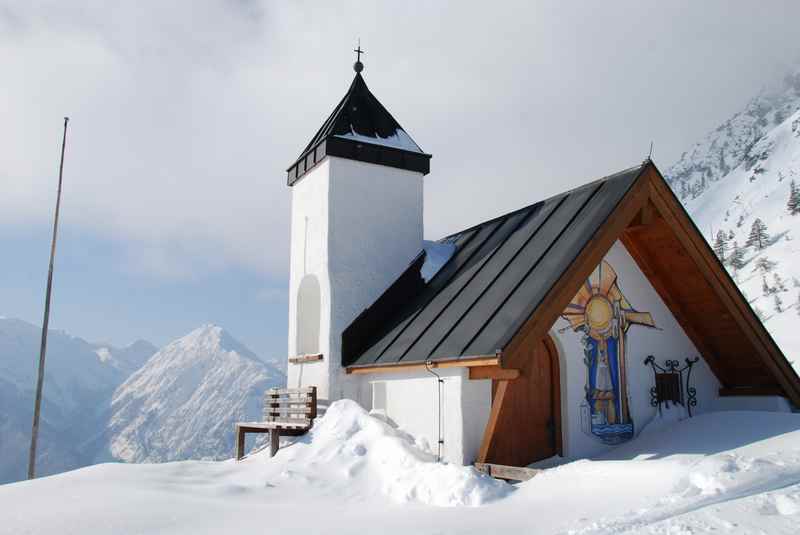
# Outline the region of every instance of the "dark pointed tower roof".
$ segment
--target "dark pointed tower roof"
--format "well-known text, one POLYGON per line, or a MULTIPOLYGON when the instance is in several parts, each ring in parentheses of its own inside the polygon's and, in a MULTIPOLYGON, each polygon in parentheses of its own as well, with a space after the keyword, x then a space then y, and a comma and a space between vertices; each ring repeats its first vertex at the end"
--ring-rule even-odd
POLYGON ((425 153, 369 90, 360 72, 357 72, 348 91, 302 152, 298 159, 287 169, 288 177, 288 186, 292 185, 328 155, 394 167, 428 174, 431 155, 425 153))

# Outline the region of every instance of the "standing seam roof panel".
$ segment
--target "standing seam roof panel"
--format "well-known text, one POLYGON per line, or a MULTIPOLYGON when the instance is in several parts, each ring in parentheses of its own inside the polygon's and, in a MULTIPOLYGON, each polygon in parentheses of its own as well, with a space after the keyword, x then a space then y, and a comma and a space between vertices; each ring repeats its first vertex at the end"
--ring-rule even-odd
POLYGON ((386 350, 420 313, 439 290, 448 284, 450 279, 458 269, 463 258, 469 259, 472 254, 482 244, 482 240, 477 239, 478 229, 473 229, 447 239, 456 245, 456 250, 451 258, 430 281, 424 292, 417 295, 406 305, 398 315, 399 320, 392 323, 392 327, 367 349, 358 359, 367 362, 376 362, 386 350))
POLYGON ((562 233, 562 237, 558 240, 543 258, 525 277, 504 302, 500 303, 488 321, 483 317, 484 325, 479 334, 463 349, 468 352, 481 350, 487 347, 505 347, 536 309, 552 287, 594 236, 597 230, 603 225, 633 184, 640 174, 641 168, 637 168, 603 182, 601 188, 581 212, 562 233))
POLYGON ((458 292, 462 287, 468 283, 470 270, 484 261, 487 251, 496 245, 495 241, 499 238, 503 238, 504 234, 501 230, 506 221, 497 221, 489 224, 479 230, 475 240, 477 248, 458 268, 457 272, 449 279, 447 284, 423 307, 414 319, 383 353, 376 362, 395 362, 403 359, 409 348, 425 330, 441 313, 447 306, 453 294, 458 292))
POLYGON ((537 219, 546 205, 542 203, 536 205, 527 211, 514 213, 503 221, 501 229, 487 241, 487 245, 480 261, 463 271, 461 276, 464 282, 448 294, 448 299, 433 321, 427 323, 424 328, 416 338, 405 350, 402 360, 425 360, 429 353, 429 349, 440 340, 444 333, 444 326, 448 320, 457 316, 457 309, 465 292, 474 287, 473 280, 479 277, 501 252, 507 249, 509 239, 519 234, 522 227, 527 227, 530 222, 537 219))
MULTIPOLYGON (((431 355, 437 357, 465 355, 464 350, 468 342, 479 333, 487 318, 513 291, 531 267, 536 265, 558 239, 566 225, 578 215, 584 206, 601 186, 594 184, 566 196, 564 200, 553 213, 524 244, 496 276, 475 287, 475 292, 481 292, 474 297, 471 308, 466 311, 437 347, 433 348, 431 355)), ((502 347, 494 347, 479 354, 493 353, 502 347)))
MULTIPOLYGON (((372 334, 366 350, 353 350, 342 359, 350 365, 388 364, 399 362, 491 354, 504 347, 534 312, 549 291, 612 213, 638 177, 644 166, 637 166, 536 204, 489 221, 448 237, 441 241, 458 243, 455 253, 434 278, 415 295, 411 295, 397 313, 385 318, 374 318, 379 309, 386 314, 386 307, 369 308, 345 330, 364 338, 366 325, 387 325, 387 329, 372 334)), ((398 289, 386 299, 397 297, 398 289)))

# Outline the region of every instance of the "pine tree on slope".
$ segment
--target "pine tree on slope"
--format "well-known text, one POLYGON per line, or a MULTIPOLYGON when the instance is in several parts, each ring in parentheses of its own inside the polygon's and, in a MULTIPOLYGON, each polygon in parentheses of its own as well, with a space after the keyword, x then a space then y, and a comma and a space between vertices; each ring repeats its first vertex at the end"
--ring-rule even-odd
POLYGON ((728 246, 725 233, 721 230, 719 230, 716 235, 716 238, 713 247, 713 249, 720 261, 724 263, 726 262, 726 254, 728 246))
POLYGON ((788 291, 783 280, 777 272, 773 273, 774 289, 775 291, 784 292, 788 291))
POLYGON ((788 212, 792 215, 797 215, 800 211, 800 189, 793 179, 790 183, 790 189, 789 198, 787 204, 787 208, 788 212))
POLYGON ((743 249, 738 246, 738 242, 734 241, 729 258, 729 262, 732 268, 737 271, 743 268, 745 264, 744 259, 745 253, 743 249))
POLYGON ((770 260, 766 256, 762 256, 756 260, 755 265, 754 263, 753 271, 760 271, 762 274, 762 276, 772 271, 777 265, 777 263, 770 260))
POLYGON ((778 293, 777 292, 774 296, 774 305, 776 312, 781 313, 783 312, 782 305, 783 307, 783 303, 778 293))
POLYGON ((751 231, 746 243, 747 246, 755 246, 757 250, 763 250, 768 244, 769 240, 769 236, 766 225, 760 218, 756 218, 751 227, 751 231))

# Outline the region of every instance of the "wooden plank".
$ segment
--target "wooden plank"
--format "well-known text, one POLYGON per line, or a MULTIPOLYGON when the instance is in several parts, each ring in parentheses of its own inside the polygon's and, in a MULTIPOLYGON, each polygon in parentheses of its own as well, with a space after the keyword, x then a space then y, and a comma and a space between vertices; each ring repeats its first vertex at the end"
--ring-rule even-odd
POLYGON ((270 457, 274 457, 277 452, 279 448, 279 441, 280 433, 278 429, 274 429, 270 431, 270 457))
POLYGON ((518 481, 526 481, 534 477, 544 470, 524 467, 518 467, 494 464, 490 463, 475 463, 475 468, 479 471, 498 479, 518 481))
POLYGON ((245 440, 245 434, 246 432, 244 428, 238 425, 235 426, 236 434, 236 438, 235 455, 237 461, 241 460, 244 456, 245 440))
POLYGON ((300 355, 288 358, 290 364, 300 364, 305 363, 323 361, 323 354, 309 354, 307 355, 300 355))
POLYGON ((241 422, 236 424, 237 428, 243 429, 245 432, 252 433, 262 433, 267 431, 278 426, 278 424, 272 422, 268 422, 241 422))
POLYGON ((651 198, 659 212, 681 242, 696 265, 715 291, 722 303, 731 314, 741 330, 753 345, 756 352, 795 405, 800 405, 800 379, 766 330, 762 323, 753 312, 726 271, 722 268, 705 240, 700 234, 661 176, 656 173, 650 177, 651 198))
POLYGON ((312 386, 311 387, 293 388, 270 388, 267 392, 268 395, 275 395, 298 394, 296 395, 305 394, 310 394, 316 390, 316 387, 312 386))
POLYGON ((666 277, 662 277, 658 268, 660 264, 652 259, 650 255, 632 232, 625 232, 620 236, 620 240, 648 280, 689 338, 700 352, 716 376, 723 384, 727 384, 729 379, 720 364, 716 351, 708 344, 705 333, 701 334, 695 327, 694 322, 690 320, 689 314, 675 297, 674 287, 668 283, 666 277))
POLYGON ((478 462, 485 463, 487 459, 491 445, 496 429, 508 387, 509 381, 505 380, 499 380, 496 384, 489 418, 483 435, 478 457, 478 462))
POLYGON ((310 406, 300 407, 288 407, 282 406, 278 407, 272 406, 265 409, 264 413, 277 416, 287 416, 295 414, 301 414, 306 415, 312 413, 312 409, 310 406))
POLYGON ((553 407, 555 430, 555 440, 556 454, 563 457, 563 446, 561 404, 561 378, 559 354, 551 335, 548 335, 543 338, 546 347, 553 361, 552 369, 553 399, 553 407))
POLYGON ((469 368, 469 379, 474 380, 488 379, 503 380, 512 380, 517 379, 520 375, 520 371, 517 369, 505 369, 498 366, 478 366, 469 368))
POLYGON ((723 397, 734 396, 784 396, 783 392, 780 388, 772 387, 742 387, 738 388, 719 388, 719 395, 723 397))
MULTIPOLYGON (((426 366, 424 361, 415 361, 407 363, 402 362, 378 365, 371 365, 351 366, 346 369, 346 373, 351 374, 360 374, 383 373, 398 372, 416 370, 425 370, 426 366)), ((498 355, 485 355, 483 356, 469 357, 432 361, 429 368, 475 367, 482 366, 499 366, 502 358, 498 355)))
POLYGON ((279 427, 283 426, 290 427, 311 427, 311 420, 307 418, 299 418, 277 417, 271 417, 266 423, 271 424, 275 427, 279 427))

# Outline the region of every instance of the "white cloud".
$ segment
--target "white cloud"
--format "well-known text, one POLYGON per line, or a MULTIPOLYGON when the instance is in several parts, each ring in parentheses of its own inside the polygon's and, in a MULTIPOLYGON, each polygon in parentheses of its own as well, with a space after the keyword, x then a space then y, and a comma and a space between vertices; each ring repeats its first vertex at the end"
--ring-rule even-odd
POLYGON ((352 43, 360 36, 366 51, 366 81, 425 150, 435 153, 425 195, 428 235, 436 237, 640 160, 655 139, 657 160, 665 166, 700 135, 732 112, 791 57, 798 4, 732 7, 729 3, 613 4, 518 3, 497 5, 454 3, 277 3, 239 1, 110 3, 88 2, 0 3, 0 53, 4 72, 0 91, 0 226, 50 223, 62 119, 66 113, 72 118, 65 171, 64 224, 127 244, 131 268, 167 277, 240 265, 280 277, 287 270, 289 193, 283 172, 348 87, 352 43))

